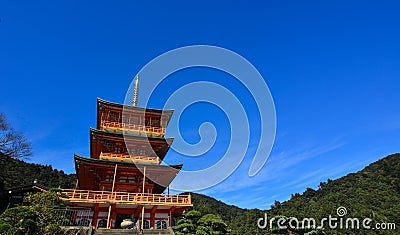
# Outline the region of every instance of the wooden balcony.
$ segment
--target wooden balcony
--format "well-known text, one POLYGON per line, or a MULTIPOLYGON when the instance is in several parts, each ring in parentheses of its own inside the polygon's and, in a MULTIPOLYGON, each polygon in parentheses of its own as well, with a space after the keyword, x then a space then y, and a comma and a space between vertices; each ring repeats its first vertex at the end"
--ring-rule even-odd
POLYGON ((148 205, 171 206, 192 206, 191 201, 191 195, 182 195, 152 194, 135 193, 119 192, 101 191, 81 190, 67 189, 63 189, 61 192, 62 196, 61 199, 65 201, 72 202, 100 203, 114 203, 127 204, 148 205))
POLYGON ((130 162, 147 163, 154 164, 158 164, 161 162, 159 157, 155 156, 156 157, 150 156, 130 155, 129 154, 109 153, 101 153, 100 155, 100 159, 105 160, 117 161, 121 162, 126 161, 130 162))
POLYGON ((119 122, 114 122, 110 121, 102 120, 100 125, 101 129, 105 128, 106 129, 111 129, 121 131, 140 132, 145 133, 149 136, 164 136, 166 128, 160 127, 151 126, 147 126, 136 124, 125 123, 119 122))

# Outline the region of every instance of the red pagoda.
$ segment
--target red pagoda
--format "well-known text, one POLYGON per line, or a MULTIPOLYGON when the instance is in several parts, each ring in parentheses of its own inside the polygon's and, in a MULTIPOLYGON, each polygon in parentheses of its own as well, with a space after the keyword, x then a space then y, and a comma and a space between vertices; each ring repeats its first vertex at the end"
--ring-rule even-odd
POLYGON ((183 165, 161 165, 163 160, 174 138, 164 138, 167 125, 173 113, 173 110, 161 110, 137 107, 138 81, 136 76, 134 94, 132 106, 119 104, 97 99, 97 129, 90 128, 90 158, 81 157, 75 154, 74 158, 77 178, 76 188, 62 190, 68 196, 63 199, 68 206, 83 208, 90 211, 89 217, 81 218, 77 215, 75 219, 78 225, 92 225, 95 229, 102 228, 114 229, 121 228, 121 221, 128 219, 132 220, 138 229, 165 229, 171 225, 175 217, 192 206, 190 195, 175 195, 169 194, 169 185, 179 172, 183 165), (168 188, 167 193, 162 194, 168 188))

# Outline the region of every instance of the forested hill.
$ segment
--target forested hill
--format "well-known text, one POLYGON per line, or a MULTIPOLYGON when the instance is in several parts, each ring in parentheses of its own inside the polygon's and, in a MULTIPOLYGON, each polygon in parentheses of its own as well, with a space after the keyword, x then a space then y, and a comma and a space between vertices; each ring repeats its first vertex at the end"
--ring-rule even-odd
MULTIPOLYGON (((239 208, 235 206, 230 206, 222 202, 210 197, 198 194, 192 194, 194 209, 198 210, 204 213, 215 213, 220 215, 223 220, 227 223, 234 234, 257 234, 257 229, 256 223, 258 218, 263 217, 266 211, 269 217, 280 215, 288 217, 295 217, 299 219, 314 217, 317 221, 330 215, 337 216, 336 211, 338 207, 342 206, 346 208, 348 217, 366 218, 365 217, 371 218, 376 222, 395 222, 397 226, 397 231, 384 231, 380 234, 395 234, 399 232, 400 222, 400 154, 396 153, 388 156, 371 164, 360 171, 356 173, 352 173, 338 179, 320 183, 319 189, 315 190, 308 188, 301 194, 297 193, 293 195, 291 199, 282 203, 277 200, 270 210, 264 211, 255 209, 249 210, 239 208)), ((357 234, 376 234, 375 231, 353 231, 357 234)), ((345 234, 349 231, 335 231, 339 234, 345 234)))
POLYGON ((233 205, 228 205, 225 203, 208 196, 200 194, 195 193, 191 193, 192 197, 193 209, 200 211, 204 215, 210 213, 219 215, 228 225, 229 230, 231 230, 232 234, 257 234, 257 220, 264 215, 264 211, 257 209, 243 209, 233 205))
POLYGON ((395 222, 398 228, 400 225, 400 154, 396 153, 388 156, 369 165, 359 172, 349 174, 336 180, 330 180, 320 183, 318 190, 307 188, 303 194, 293 194, 291 199, 282 203, 276 202, 273 206, 269 213, 277 215, 293 216, 297 218, 302 218, 311 217, 320 219, 329 215, 336 215, 337 208, 341 206, 347 208, 347 216, 361 218, 369 217, 373 219, 377 222, 395 222))
POLYGON ((50 188, 54 187, 71 188, 75 187, 76 180, 76 176, 73 174, 66 174, 61 170, 54 169, 50 166, 31 163, 27 163, 23 161, 9 157, 4 155, 0 152, 0 190, 2 189, 19 186, 33 184, 34 180, 37 180, 37 183, 41 185, 46 186, 50 188))

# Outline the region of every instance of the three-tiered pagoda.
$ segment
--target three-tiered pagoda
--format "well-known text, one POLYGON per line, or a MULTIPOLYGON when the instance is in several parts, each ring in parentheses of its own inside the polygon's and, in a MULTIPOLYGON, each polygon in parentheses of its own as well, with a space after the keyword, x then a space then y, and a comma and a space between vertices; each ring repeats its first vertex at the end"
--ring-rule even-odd
POLYGON ((136 225, 138 229, 165 229, 171 225, 175 215, 179 214, 192 206, 190 195, 172 195, 168 193, 163 194, 181 169, 183 165, 161 165, 163 160, 174 138, 164 138, 167 125, 173 113, 173 110, 162 110, 137 107, 138 77, 136 77, 132 106, 119 104, 97 98, 97 129, 90 128, 90 158, 82 157, 75 154, 74 158, 77 177, 77 184, 75 189, 64 189, 63 191, 68 197, 63 199, 67 205, 90 210, 89 217, 81 218, 76 215, 76 223, 80 225, 91 225, 95 228, 121 228, 121 222, 125 219, 131 219, 136 225))

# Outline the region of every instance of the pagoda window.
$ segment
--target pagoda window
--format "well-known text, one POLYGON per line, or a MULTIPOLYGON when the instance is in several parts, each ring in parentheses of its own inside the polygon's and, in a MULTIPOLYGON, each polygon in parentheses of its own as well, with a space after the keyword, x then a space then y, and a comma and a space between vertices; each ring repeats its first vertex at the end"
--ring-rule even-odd
POLYGON ((156 229, 167 229, 167 222, 163 220, 160 220, 156 222, 156 229))
POLYGON ((112 142, 105 140, 103 140, 102 143, 106 150, 110 151, 108 152, 113 152, 113 151, 115 148, 115 144, 112 142))
POLYGON ((129 182, 128 179, 129 178, 125 176, 121 176, 118 178, 118 182, 129 182))
POLYGON ((128 123, 136 125, 141 123, 140 122, 138 118, 134 116, 130 116, 128 120, 128 123))
POLYGON ((105 219, 103 219, 99 221, 98 224, 97 228, 106 228, 107 222, 105 219))
POLYGON ((130 117, 131 119, 130 115, 122 115, 122 121, 125 123, 130 123, 130 117))
POLYGON ((131 183, 136 183, 137 182, 137 178, 135 177, 128 177, 128 182, 131 183))
POLYGON ((152 126, 160 126, 160 120, 158 119, 153 119, 151 123, 152 126))
POLYGON ((144 220, 143 223, 143 229, 150 229, 150 222, 148 220, 144 220))
POLYGON ((109 119, 109 121, 116 122, 120 122, 120 117, 119 113, 114 112, 110 112, 109 119))
POLYGON ((113 176, 111 175, 106 175, 104 179, 106 182, 112 182, 113 180, 113 176))

